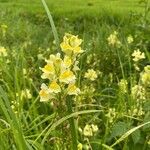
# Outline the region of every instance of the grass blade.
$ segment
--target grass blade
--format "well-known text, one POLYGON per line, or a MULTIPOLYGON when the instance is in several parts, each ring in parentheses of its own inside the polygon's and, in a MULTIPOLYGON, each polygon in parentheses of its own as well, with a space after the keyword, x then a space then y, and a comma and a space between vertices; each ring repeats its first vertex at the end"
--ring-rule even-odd
POLYGON ((138 126, 131 129, 123 135, 120 137, 122 138, 120 138, 112 145, 110 146, 113 147, 122 141, 126 138, 131 134, 137 130, 138 129, 148 124, 150 124, 150 120, 149 122, 147 122, 138 126))
POLYGON ((46 3, 45 0, 41 0, 46 12, 49 19, 52 30, 56 44, 58 49, 59 49, 59 39, 57 31, 53 20, 52 16, 46 3))
POLYGON ((45 141, 48 136, 51 132, 53 130, 58 126, 64 122, 65 121, 71 118, 81 114, 96 113, 103 111, 101 110, 83 110, 85 111, 81 111, 75 112, 62 118, 53 124, 46 133, 42 141, 42 143, 43 145, 45 141))

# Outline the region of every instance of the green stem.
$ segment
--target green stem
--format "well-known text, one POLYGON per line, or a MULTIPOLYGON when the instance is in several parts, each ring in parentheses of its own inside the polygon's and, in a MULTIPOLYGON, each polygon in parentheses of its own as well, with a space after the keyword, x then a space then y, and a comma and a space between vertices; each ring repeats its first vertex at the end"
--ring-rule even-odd
MULTIPOLYGON (((72 148, 73 150, 77 150, 77 134, 75 125, 75 121, 73 117, 69 119, 71 133, 72 141, 72 148)), ((69 95, 66 99, 67 109, 68 107, 68 112, 69 114, 73 113, 72 106, 72 99, 69 95)))

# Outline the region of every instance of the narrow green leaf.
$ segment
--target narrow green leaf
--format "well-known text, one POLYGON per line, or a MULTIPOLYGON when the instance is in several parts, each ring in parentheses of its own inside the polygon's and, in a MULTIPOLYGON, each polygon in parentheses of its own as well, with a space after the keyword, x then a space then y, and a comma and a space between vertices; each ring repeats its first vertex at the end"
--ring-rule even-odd
POLYGON ((59 39, 57 31, 53 20, 52 16, 46 3, 45 0, 41 0, 46 12, 49 19, 52 30, 56 44, 58 49, 59 49, 59 39))
POLYGON ((147 122, 138 126, 133 128, 127 132, 123 135, 122 134, 121 138, 118 139, 115 143, 110 146, 113 147, 122 141, 126 138, 131 134, 140 128, 146 125, 150 124, 150 120, 149 122, 147 122))
POLYGON ((78 115, 90 113, 97 113, 103 111, 101 110, 83 110, 85 111, 81 111, 75 112, 62 118, 53 124, 51 125, 50 123, 42 132, 35 140, 35 143, 44 133, 44 139, 43 137, 42 144, 43 144, 48 136, 54 129, 65 121, 72 117, 74 117, 78 115))

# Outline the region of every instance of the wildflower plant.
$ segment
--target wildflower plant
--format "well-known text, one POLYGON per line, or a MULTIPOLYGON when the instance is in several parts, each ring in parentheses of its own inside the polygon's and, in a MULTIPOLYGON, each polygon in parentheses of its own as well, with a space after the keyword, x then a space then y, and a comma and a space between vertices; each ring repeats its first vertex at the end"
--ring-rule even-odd
MULTIPOLYGON (((64 54, 62 56, 59 52, 55 55, 51 54, 48 59, 44 60, 46 61, 46 65, 42 68, 40 68, 43 72, 41 76, 42 79, 46 79, 47 83, 42 83, 40 92, 39 93, 41 102, 49 102, 53 101, 54 103, 58 103, 58 108, 59 114, 61 117, 64 112, 63 106, 64 107, 65 107, 65 103, 67 105, 69 113, 73 112, 72 111, 72 100, 71 96, 77 96, 80 94, 80 90, 77 86, 76 84, 78 71, 79 70, 78 63, 79 65, 78 59, 80 55, 84 52, 81 47, 82 40, 78 38, 78 36, 66 33, 63 39, 63 41, 60 45, 61 49, 64 54), (66 103, 65 102, 66 99, 66 103)), ((72 136, 76 136, 75 133, 74 125, 73 120, 72 120, 71 124, 74 135, 72 136)), ((77 142, 73 144, 77 145, 77 142)))
POLYGON ((118 37, 118 33, 119 32, 115 31, 111 34, 110 34, 108 38, 107 37, 108 45, 109 45, 113 47, 118 47, 118 49, 121 45, 121 43, 118 37))
POLYGON ((79 69, 77 65, 78 63, 77 59, 79 56, 83 51, 80 46, 82 42, 82 40, 77 37, 79 36, 75 36, 70 34, 65 34, 63 41, 60 45, 62 50, 65 54, 62 58, 60 53, 58 53, 55 55, 50 55, 49 59, 45 60, 47 64, 42 68, 39 69, 41 69, 43 73, 41 77, 43 79, 47 79, 50 81, 46 84, 44 83, 43 82, 41 86, 40 97, 40 101, 47 101, 55 99, 58 99, 58 95, 60 95, 59 93, 64 96, 71 95, 77 95, 80 93, 80 89, 76 86, 77 72, 78 68, 79 69))

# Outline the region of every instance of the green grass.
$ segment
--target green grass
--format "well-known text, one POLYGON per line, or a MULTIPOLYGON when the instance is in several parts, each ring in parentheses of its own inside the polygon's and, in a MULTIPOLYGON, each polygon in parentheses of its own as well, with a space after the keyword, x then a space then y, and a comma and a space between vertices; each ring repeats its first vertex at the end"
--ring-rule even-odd
MULTIPOLYGON (((47 3, 52 13, 55 16, 62 18, 67 17, 71 18, 75 18, 83 16, 96 17, 99 15, 102 15, 106 13, 106 12, 111 13, 128 14, 130 11, 143 12, 144 6, 139 4, 139 0, 115 0, 109 1, 111 0, 106 0, 105 2, 102 0, 86 0, 88 1, 80 0, 73 1, 71 0, 57 0, 55 1, 51 0, 47 0, 47 3)), ((26 0, 28 1, 20 0, 10 0, 12 1, 6 0, 6 2, 1 2, 1 9, 8 9, 12 8, 15 9, 15 12, 24 9, 24 11, 28 12, 37 13, 43 12, 43 8, 40 0, 26 0)))
POLYGON ((114 150, 126 149, 141 150, 148 150, 150 147, 148 143, 150 130, 149 125, 150 118, 149 114, 149 104, 150 95, 149 86, 143 85, 140 78, 140 74, 144 68, 150 61, 150 55, 149 51, 150 43, 150 30, 149 28, 150 24, 149 17, 144 14, 144 4, 139 4, 138 0, 50 0, 46 0, 54 20, 58 34, 60 42, 62 42, 64 34, 68 32, 79 36, 83 41, 82 47, 85 52, 81 56, 79 66, 81 69, 78 74, 77 79, 77 84, 83 93, 73 102, 73 111, 70 107, 70 102, 66 103, 65 98, 57 100, 52 104, 51 102, 46 103, 40 102, 39 93, 41 84, 46 81, 40 78, 42 73, 39 68, 45 65, 44 59, 49 57, 50 54, 56 54, 59 50, 58 46, 54 44, 54 33, 56 37, 56 32, 51 27, 46 13, 40 0, 0 0, 0 45, 6 48, 8 53, 7 57, 0 57, 0 150, 5 150, 9 149, 16 150, 62 150, 71 150, 71 140, 76 142, 76 138, 72 139, 71 134, 76 128, 78 142, 82 143, 84 146, 89 145, 95 150, 114 150), (99 129, 94 137, 84 138, 83 132, 78 132, 78 127, 84 129, 86 124, 97 124, 99 129), (141 70, 139 72, 134 69, 134 63, 131 55, 134 50, 139 48, 145 54, 146 58, 138 63, 141 70), (146 99, 142 99, 138 100, 131 95, 131 89, 136 85, 141 85, 146 91, 146 99), (107 37, 115 30, 118 31, 118 38, 123 45, 119 48, 108 45, 107 37), (93 69, 102 72, 94 82, 84 78, 84 74, 89 69, 93 69), (126 80, 128 84, 126 93, 123 93, 121 88, 117 85, 122 79, 126 80), (133 35, 134 41, 131 45, 127 43, 127 36, 133 35), (1 24, 6 24, 8 28, 4 36, 1 24), (24 89, 28 89, 33 97, 28 99, 27 91, 23 94, 24 89), (144 113, 139 114, 141 108, 144 113), (70 124, 73 130, 70 133, 70 124), (75 126, 72 124, 75 119, 75 126), (26 68, 26 73, 23 72, 26 68), (139 110, 139 112, 134 111, 139 110))

